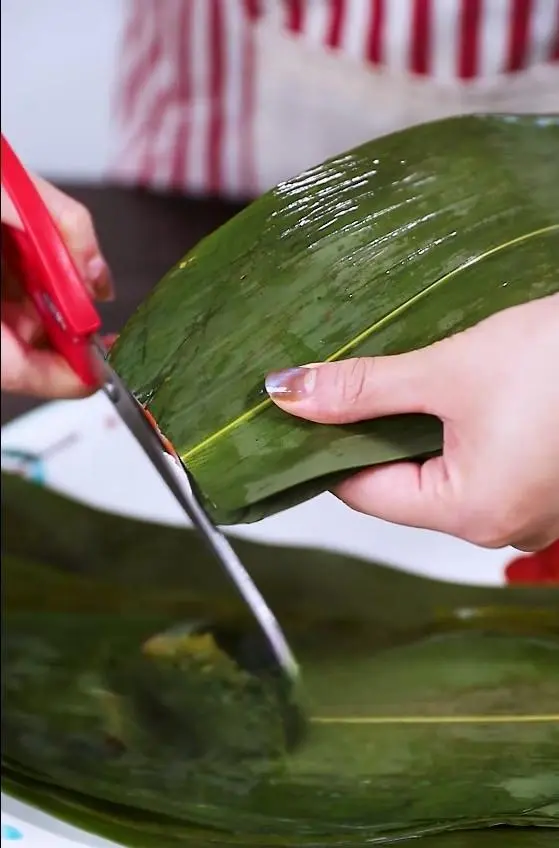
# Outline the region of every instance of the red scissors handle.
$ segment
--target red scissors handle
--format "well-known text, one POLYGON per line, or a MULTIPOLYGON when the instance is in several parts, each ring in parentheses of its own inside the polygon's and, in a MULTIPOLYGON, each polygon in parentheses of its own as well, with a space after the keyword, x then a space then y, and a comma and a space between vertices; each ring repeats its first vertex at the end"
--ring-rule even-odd
POLYGON ((1 135, 1 177, 2 185, 18 213, 23 229, 2 224, 2 257, 36 307, 48 338, 54 349, 63 356, 73 370, 87 386, 96 387, 99 382, 99 364, 93 351, 92 340, 101 327, 101 319, 54 220, 29 176, 4 136, 1 135))

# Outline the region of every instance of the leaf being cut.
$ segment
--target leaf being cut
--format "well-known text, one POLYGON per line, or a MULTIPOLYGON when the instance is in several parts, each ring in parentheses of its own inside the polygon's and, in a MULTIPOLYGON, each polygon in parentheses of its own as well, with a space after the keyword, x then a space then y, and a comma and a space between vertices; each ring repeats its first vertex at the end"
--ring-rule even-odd
POLYGON ((472 325, 498 310, 559 291, 559 116, 478 115, 449 119, 416 127, 370 142, 277 186, 197 246, 161 282, 128 323, 111 353, 113 365, 151 412, 191 470, 215 519, 223 523, 247 522, 271 514, 327 488, 334 478, 360 467, 407 458, 421 458, 440 451, 442 430, 438 419, 412 414, 345 426, 318 425, 290 417, 270 404, 262 384, 267 372, 308 362, 399 353, 427 345, 472 325))

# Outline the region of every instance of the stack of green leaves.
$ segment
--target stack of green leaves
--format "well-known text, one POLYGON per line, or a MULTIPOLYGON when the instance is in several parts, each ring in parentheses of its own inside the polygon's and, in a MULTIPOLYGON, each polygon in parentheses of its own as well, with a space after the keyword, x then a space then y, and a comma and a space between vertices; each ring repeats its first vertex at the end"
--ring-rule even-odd
MULTIPOLYGON (((265 649, 223 574, 193 531, 144 523, 94 510, 11 476, 3 478, 3 789, 69 821, 132 848, 173 848, 177 846, 292 846, 389 844, 404 837, 433 836, 425 848, 452 848, 466 844, 457 837, 438 843, 435 834, 504 824, 524 828, 544 845, 548 829, 559 826, 559 589, 454 585, 326 551, 275 547, 236 540, 237 550, 284 626, 303 669, 304 692, 288 691, 269 666, 265 649)), ((514 845, 513 838, 490 830, 477 845, 514 845)))

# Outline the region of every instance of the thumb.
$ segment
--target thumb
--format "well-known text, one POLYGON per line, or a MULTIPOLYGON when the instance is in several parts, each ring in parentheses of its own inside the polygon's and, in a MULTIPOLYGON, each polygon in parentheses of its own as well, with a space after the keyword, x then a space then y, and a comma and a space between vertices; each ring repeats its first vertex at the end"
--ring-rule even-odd
POLYGON ((267 376, 265 384, 270 398, 281 408, 294 415, 320 423, 331 424, 349 423, 387 415, 412 412, 435 413, 434 406, 437 402, 436 386, 441 380, 440 367, 446 357, 441 356, 435 364, 433 354, 439 344, 401 355, 370 358, 355 358, 330 363, 314 364, 272 373, 267 376))
MULTIPOLYGON (((276 404, 290 413, 319 423, 342 424, 388 415, 415 412, 437 414, 445 380, 448 394, 447 342, 441 342, 406 354, 372 358, 357 358, 333 363, 315 364, 270 374, 266 381, 267 392, 276 404)), ((358 511, 395 523, 452 533, 459 518, 457 510, 452 508, 455 500, 455 486, 446 464, 445 457, 431 458, 422 464, 401 462, 363 470, 337 486, 334 493, 349 506, 358 511)))

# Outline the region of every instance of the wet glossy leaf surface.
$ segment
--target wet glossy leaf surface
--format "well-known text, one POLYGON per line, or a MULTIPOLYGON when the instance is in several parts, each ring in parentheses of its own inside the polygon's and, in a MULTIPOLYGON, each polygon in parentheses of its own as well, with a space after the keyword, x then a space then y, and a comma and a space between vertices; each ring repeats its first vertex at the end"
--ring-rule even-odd
POLYGON ((268 371, 310 362, 359 355, 393 354, 423 346, 474 324, 500 309, 559 290, 559 208, 559 116, 465 116, 416 127, 366 144, 278 186, 202 242, 167 275, 129 322, 111 353, 114 366, 152 413, 191 469, 215 518, 226 524, 256 520, 328 488, 333 476, 361 466, 436 453, 441 448, 441 428, 436 418, 405 416, 343 427, 321 426, 291 418, 271 405, 262 387, 268 371))

